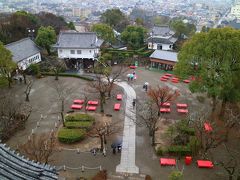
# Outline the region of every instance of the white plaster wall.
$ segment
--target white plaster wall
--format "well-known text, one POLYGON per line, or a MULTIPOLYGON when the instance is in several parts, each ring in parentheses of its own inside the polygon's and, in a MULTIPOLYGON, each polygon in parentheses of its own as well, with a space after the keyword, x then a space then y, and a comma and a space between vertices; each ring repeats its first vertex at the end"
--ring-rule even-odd
POLYGON ((87 58, 92 59, 94 58, 94 54, 99 52, 99 49, 58 49, 58 57, 61 58, 87 58), (71 54, 71 50, 75 50, 75 54, 71 54), (77 54, 77 50, 81 50, 81 54, 77 54))
POLYGON ((42 54, 38 53, 34 55, 29 57, 29 58, 23 60, 19 62, 18 61, 18 66, 19 68, 24 70, 28 68, 31 64, 33 64, 37 63, 41 61, 41 55, 42 54))

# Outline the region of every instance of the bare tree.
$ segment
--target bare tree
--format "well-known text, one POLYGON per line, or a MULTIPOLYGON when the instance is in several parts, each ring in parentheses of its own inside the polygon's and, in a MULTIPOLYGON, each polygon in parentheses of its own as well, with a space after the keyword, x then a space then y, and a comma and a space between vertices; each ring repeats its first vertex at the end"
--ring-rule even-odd
POLYGON ((116 124, 118 123, 101 123, 103 122, 96 124, 94 128, 88 133, 88 136, 93 137, 98 137, 100 140, 101 146, 101 150, 105 149, 104 148, 104 144, 107 144, 107 140, 106 137, 112 134, 114 134, 120 131, 122 129, 116 124))
POLYGON ((72 89, 65 86, 63 84, 61 81, 54 81, 52 84, 53 90, 54 88, 57 94, 57 98, 60 103, 60 110, 61 120, 64 127, 65 127, 64 116, 65 104, 65 100, 67 96, 71 93, 72 89))
POLYGON ((6 140, 19 129, 23 129, 25 127, 25 123, 28 119, 31 113, 32 109, 32 107, 28 104, 21 102, 16 101, 16 100, 12 94, 8 93, 4 93, 0 99, 0 136, 1 140, 5 141, 6 140))
POLYGON ((158 116, 158 108, 157 110, 156 106, 153 101, 147 101, 141 108, 140 106, 139 115, 144 125, 148 128, 149 134, 152 138, 152 146, 156 145, 155 144, 155 134, 158 129, 157 124, 158 120, 162 118, 158 116))
POLYGON ((29 96, 32 88, 33 82, 31 79, 30 81, 28 81, 26 88, 24 92, 26 96, 25 101, 29 102, 29 96))
POLYGON ((55 80, 58 80, 59 78, 59 73, 64 69, 66 69, 66 65, 65 65, 64 61, 63 61, 59 59, 55 59, 55 56, 52 60, 52 58, 48 60, 48 63, 50 67, 50 71, 51 70, 54 72, 55 76, 55 80))
POLYGON ((56 138, 54 137, 54 133, 47 134, 45 133, 43 134, 38 134, 40 135, 34 134, 33 134, 29 140, 25 143, 19 146, 19 151, 24 154, 28 157, 33 160, 47 164, 49 162, 49 158, 53 155, 56 142, 56 138))
POLYGON ((179 92, 175 90, 174 92, 171 88, 167 87, 169 86, 162 87, 158 86, 155 88, 151 88, 150 86, 148 93, 148 95, 156 105, 158 108, 158 115, 159 117, 161 113, 160 110, 161 107, 164 103, 169 102, 174 100, 179 96, 179 92))

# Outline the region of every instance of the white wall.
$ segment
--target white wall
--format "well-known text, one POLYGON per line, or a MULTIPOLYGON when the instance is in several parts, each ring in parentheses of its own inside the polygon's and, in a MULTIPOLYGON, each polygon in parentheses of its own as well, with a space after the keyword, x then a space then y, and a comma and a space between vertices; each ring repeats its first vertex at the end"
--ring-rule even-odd
POLYGON ((38 53, 34 55, 29 57, 30 58, 28 58, 17 63, 19 68, 21 69, 22 68, 24 70, 28 68, 31 64, 33 64, 37 63, 41 61, 41 55, 42 54, 38 53))
MULTIPOLYGON (((160 50, 173 50, 173 44, 168 44, 157 43, 153 43, 153 49, 156 50, 158 45, 158 44, 162 46, 162 49, 160 50), (169 46, 171 45, 171 47, 169 46)), ((148 44, 148 49, 152 49, 152 44, 150 41, 148 44)))
POLYGON ((94 59, 94 54, 98 54, 99 50, 100 49, 58 49, 58 57, 61 58, 83 58, 94 59), (71 50, 74 50, 75 52, 75 54, 71 54, 71 50), (78 55, 77 50, 81 50, 81 54, 79 54, 78 55))

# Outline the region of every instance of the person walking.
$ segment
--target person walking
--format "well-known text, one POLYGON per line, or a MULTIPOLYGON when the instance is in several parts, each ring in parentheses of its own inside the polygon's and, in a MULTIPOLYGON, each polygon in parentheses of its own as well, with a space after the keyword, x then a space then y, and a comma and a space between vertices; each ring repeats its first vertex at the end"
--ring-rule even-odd
POLYGON ((103 148, 103 156, 106 157, 106 150, 107 149, 103 148))
POLYGON ((134 108, 136 103, 135 100, 134 98, 132 104, 133 106, 134 108))

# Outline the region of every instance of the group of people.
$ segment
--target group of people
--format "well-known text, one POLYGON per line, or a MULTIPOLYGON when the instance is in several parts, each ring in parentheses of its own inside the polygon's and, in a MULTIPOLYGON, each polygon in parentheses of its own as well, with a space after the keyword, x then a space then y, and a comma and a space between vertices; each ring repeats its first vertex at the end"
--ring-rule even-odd
POLYGON ((128 81, 132 80, 130 81, 135 80, 137 79, 137 76, 135 71, 134 69, 133 73, 127 75, 128 79, 128 81))

